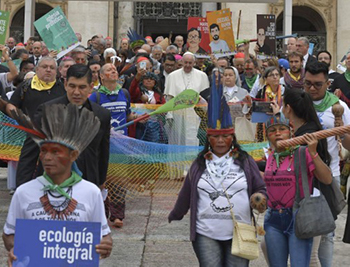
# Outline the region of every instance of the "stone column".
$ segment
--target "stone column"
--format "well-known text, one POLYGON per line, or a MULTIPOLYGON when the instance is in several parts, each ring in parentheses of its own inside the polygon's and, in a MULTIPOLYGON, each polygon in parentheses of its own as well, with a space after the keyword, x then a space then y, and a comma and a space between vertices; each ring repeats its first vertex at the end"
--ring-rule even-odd
POLYGON ((25 0, 24 20, 24 42, 26 42, 27 41, 29 37, 34 35, 34 26, 33 21, 34 23, 35 9, 35 0, 25 0))
POLYGON ((68 1, 68 9, 67 16, 68 20, 74 31, 82 34, 82 45, 86 46, 87 40, 91 38, 92 36, 97 34, 101 34, 105 37, 109 36, 108 35, 108 31, 109 5, 108 1, 68 1))
POLYGON ((209 11, 216 11, 217 9, 217 3, 211 2, 204 2, 206 3, 202 3, 202 17, 206 17, 206 12, 209 11))
POLYGON ((349 16, 350 12, 350 8, 349 1, 347 0, 338 0, 337 3, 337 33, 338 33, 336 37, 337 41, 337 56, 333 61, 339 62, 345 53, 346 54, 350 49, 350 20, 349 16))
POLYGON ((118 26, 116 34, 117 36, 117 44, 116 48, 118 49, 122 38, 128 37, 127 36, 127 32, 130 26, 133 30, 135 24, 133 16, 134 5, 133 2, 119 2, 118 13, 118 26))
MULTIPOLYGON (((283 23, 283 35, 291 35, 292 33, 292 14, 293 4, 292 0, 284 0, 284 4, 283 23)), ((287 38, 285 39, 284 40, 284 44, 286 45, 288 40, 287 38)), ((277 20, 277 17, 276 18, 277 20)))

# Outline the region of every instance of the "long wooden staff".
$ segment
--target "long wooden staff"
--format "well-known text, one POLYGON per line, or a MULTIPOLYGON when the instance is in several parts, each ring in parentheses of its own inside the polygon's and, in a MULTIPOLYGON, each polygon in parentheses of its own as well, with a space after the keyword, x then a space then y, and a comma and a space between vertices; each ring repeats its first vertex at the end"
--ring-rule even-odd
MULTIPOLYGON (((346 125, 348 126, 342 126, 324 130, 318 131, 313 133, 318 140, 330 137, 332 136, 341 135, 345 134, 350 133, 350 125, 346 125)), ((298 145, 306 144, 306 141, 304 136, 301 136, 293 138, 287 140, 279 141, 277 142, 277 146, 280 148, 292 147, 298 145)))
POLYGON ((239 39, 240 24, 241 22, 241 14, 242 10, 240 10, 239 13, 238 21, 237 30, 237 34, 236 38, 239 39))

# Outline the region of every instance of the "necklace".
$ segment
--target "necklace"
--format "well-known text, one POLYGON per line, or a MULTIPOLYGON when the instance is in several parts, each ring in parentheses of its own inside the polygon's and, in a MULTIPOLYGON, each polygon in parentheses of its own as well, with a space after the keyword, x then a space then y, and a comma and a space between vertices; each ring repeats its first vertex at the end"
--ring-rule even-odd
MULTIPOLYGON (((291 166, 293 159, 293 155, 294 154, 290 155, 289 163, 287 169, 288 172, 292 171, 291 170, 291 166)), ((279 167, 276 166, 276 169, 273 171, 272 172, 273 176, 276 175, 279 168, 279 167)), ((281 157, 280 160, 280 166, 283 163, 286 157, 281 157)), ((274 157, 271 162, 271 169, 272 169, 275 159, 274 157)))
POLYGON ((193 71, 191 70, 190 74, 186 74, 183 69, 182 72, 182 76, 185 87, 185 90, 188 89, 189 86, 191 81, 193 71))
MULTIPOLYGON (((45 191, 44 196, 40 197, 40 201, 42 205, 44 210, 50 215, 52 219, 56 219, 61 220, 67 219, 67 215, 68 217, 76 208, 78 202, 73 198, 67 199, 69 198, 65 198, 65 199, 61 204, 57 205, 55 205, 51 204, 48 195, 48 193, 55 198, 58 198, 62 196, 55 196, 49 191, 45 191)), ((72 196, 72 187, 69 187, 66 193, 72 196)))

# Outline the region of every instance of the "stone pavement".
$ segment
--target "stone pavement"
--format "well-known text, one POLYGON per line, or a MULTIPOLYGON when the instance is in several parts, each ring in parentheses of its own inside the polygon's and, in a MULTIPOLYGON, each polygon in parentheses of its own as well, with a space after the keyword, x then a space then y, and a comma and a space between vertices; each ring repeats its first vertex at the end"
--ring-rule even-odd
MULTIPOLYGON (((111 257, 102 261, 100 266, 105 267, 175 267, 182 266, 187 267, 194 266, 198 266, 198 263, 189 240, 189 216, 187 215, 182 221, 169 223, 167 221, 167 215, 172 208, 176 199, 176 195, 140 196, 127 200, 126 218, 122 229, 112 229, 112 233, 114 245, 111 257)), ((349 266, 350 258, 350 244, 344 244, 341 240, 344 230, 346 218, 346 211, 344 210, 337 221, 337 225, 333 266, 338 267, 349 266)), ((6 188, 6 169, 0 169, 0 227, 2 228, 6 218, 7 211, 10 201, 10 197, 6 188)), ((251 261, 250 266, 257 267, 267 266, 261 252, 258 260, 251 261)), ((6 254, 2 242, 0 242, 0 266, 5 266, 6 254)))

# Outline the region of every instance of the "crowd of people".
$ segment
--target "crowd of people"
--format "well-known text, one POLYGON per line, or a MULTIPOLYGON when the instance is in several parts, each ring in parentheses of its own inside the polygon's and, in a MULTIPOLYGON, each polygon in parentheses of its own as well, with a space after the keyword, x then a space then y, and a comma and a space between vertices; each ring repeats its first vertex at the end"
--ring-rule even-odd
MULTIPOLYGON (((159 36, 153 41, 151 36, 135 40, 127 38, 122 39, 118 47, 114 47, 111 38, 97 35, 88 40, 87 47, 80 45, 60 59, 56 58, 57 52, 47 50, 44 42, 35 37, 29 38, 25 44, 19 43, 12 37, 8 38, 6 46, 1 45, 2 61, 7 63, 7 67, 0 65, 0 110, 12 118, 19 118, 20 111, 29 116, 38 129, 45 129, 44 122, 49 110, 57 105, 69 106, 74 105, 95 115, 100 123, 96 132, 84 149, 75 154, 77 148, 61 141, 57 136, 47 136, 46 141, 38 143, 30 133, 24 142, 18 164, 8 166, 16 169, 14 177, 9 177, 9 188, 14 195, 3 236, 11 260, 15 259, 13 252, 13 237, 15 233, 15 218, 30 218, 19 210, 25 210, 30 202, 20 201, 27 186, 40 187, 41 177, 49 176, 54 184, 62 184, 74 174, 91 183, 80 185, 84 188, 90 188, 92 183, 100 189, 96 197, 104 200, 105 211, 95 215, 102 224, 104 236, 98 251, 104 258, 110 255, 112 244, 106 224, 106 217, 111 226, 122 227, 125 214, 125 189, 118 184, 118 203, 107 199, 105 189, 109 157, 109 140, 111 131, 127 122, 138 118, 139 114, 131 111, 131 103, 163 104, 189 88, 199 93, 201 104, 213 101, 213 90, 222 90, 221 98, 227 103, 241 103, 243 113, 249 118, 253 101, 270 102, 272 117, 269 121, 257 125, 256 142, 268 141, 270 148, 266 158, 266 164, 257 164, 240 146, 235 135, 233 118, 226 128, 219 128, 209 120, 212 111, 187 110, 180 119, 168 113, 165 119, 156 117, 116 130, 120 134, 146 141, 167 144, 192 145, 204 145, 204 149, 198 156, 189 170, 175 206, 169 217, 169 222, 182 219, 187 212, 191 211, 191 228, 190 239, 201 266, 248 266, 250 261, 230 254, 233 230, 230 205, 237 221, 250 224, 253 208, 262 213, 266 210, 263 249, 269 266, 287 266, 289 256, 291 266, 332 266, 334 232, 308 239, 300 239, 295 235, 293 206, 297 180, 293 164, 295 148, 282 149, 277 147, 276 142, 304 134, 310 193, 316 194, 318 190, 325 194, 326 190, 315 186, 315 180, 325 187, 335 180, 340 187, 342 159, 340 155, 341 147, 350 151, 350 134, 319 140, 312 133, 342 125, 350 125, 350 52, 346 58, 346 73, 340 74, 331 69, 332 57, 328 51, 319 51, 316 56, 308 54, 309 42, 305 37, 288 39, 287 52, 280 58, 268 58, 261 60, 249 52, 249 42, 241 45, 234 56, 203 58, 198 41, 201 37, 199 30, 189 29, 186 45, 183 36, 176 36, 173 41, 159 36), (255 194, 260 194, 265 201, 261 207, 251 202, 255 194), (201 120, 200 127, 192 131, 194 120, 201 120), (340 115, 334 112, 334 106, 340 106, 343 111, 340 115), (21 59, 19 70, 12 61, 16 59, 21 59), (275 182, 282 178, 288 182, 283 184, 275 182), (164 130, 167 123, 171 132, 164 130), (72 172, 74 165, 79 171, 72 172)), ((47 187, 46 195, 52 191, 65 200, 66 192, 47 187)), ((348 217, 344 242, 350 243, 350 222, 348 217)), ((82 180, 77 179, 64 187, 73 188, 82 180)), ((87 200, 74 194, 74 198, 86 205, 87 200)), ((37 191, 31 201, 40 202, 37 191)), ((54 207, 58 213, 64 211, 66 207, 54 207)), ((82 37, 77 33, 80 43, 82 37)))

